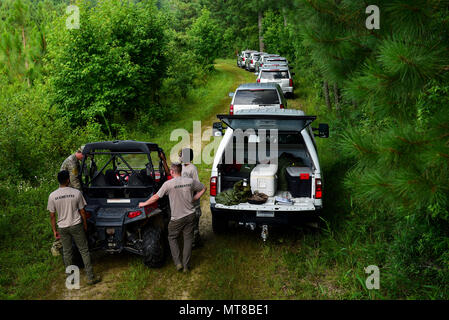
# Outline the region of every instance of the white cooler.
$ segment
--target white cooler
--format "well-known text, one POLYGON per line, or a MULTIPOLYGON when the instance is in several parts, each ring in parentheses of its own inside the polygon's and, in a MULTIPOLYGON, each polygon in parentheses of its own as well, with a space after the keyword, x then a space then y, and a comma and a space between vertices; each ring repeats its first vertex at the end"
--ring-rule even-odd
POLYGON ((271 197, 275 195, 277 187, 277 178, 276 174, 278 169, 278 164, 258 164, 251 172, 250 180, 251 186, 251 190, 253 193, 257 191, 271 197))

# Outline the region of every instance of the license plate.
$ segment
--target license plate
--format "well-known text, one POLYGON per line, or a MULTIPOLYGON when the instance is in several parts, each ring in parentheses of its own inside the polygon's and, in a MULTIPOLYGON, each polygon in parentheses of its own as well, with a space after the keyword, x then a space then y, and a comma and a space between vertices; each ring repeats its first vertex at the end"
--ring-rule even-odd
POLYGON ((272 211, 257 211, 256 213, 256 217, 268 217, 273 218, 274 216, 274 212, 272 211))

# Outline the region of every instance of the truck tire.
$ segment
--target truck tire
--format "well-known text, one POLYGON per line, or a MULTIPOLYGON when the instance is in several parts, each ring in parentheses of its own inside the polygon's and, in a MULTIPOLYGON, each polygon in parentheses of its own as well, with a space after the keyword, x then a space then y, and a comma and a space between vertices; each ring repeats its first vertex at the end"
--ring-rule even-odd
POLYGON ((145 265, 151 268, 158 268, 162 267, 165 261, 165 248, 161 229, 151 225, 144 230, 142 238, 143 238, 143 261, 145 265))
POLYGON ((224 219, 216 214, 212 213, 212 228, 214 233, 216 234, 220 234, 225 232, 228 228, 228 221, 225 219, 224 219))

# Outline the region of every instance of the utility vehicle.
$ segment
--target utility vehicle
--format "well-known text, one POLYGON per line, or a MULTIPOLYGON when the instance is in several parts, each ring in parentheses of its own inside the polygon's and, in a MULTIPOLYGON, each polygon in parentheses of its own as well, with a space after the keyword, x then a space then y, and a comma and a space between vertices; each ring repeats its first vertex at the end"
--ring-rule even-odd
POLYGON ((328 124, 320 124, 318 128, 312 128, 311 124, 317 116, 309 116, 300 110, 268 108, 237 110, 233 115, 228 114, 216 115, 222 121, 214 124, 215 131, 223 130, 223 123, 227 127, 216 153, 211 171, 210 186, 210 205, 212 216, 212 229, 217 234, 228 229, 230 221, 253 229, 262 226, 262 237, 266 240, 269 225, 292 225, 302 222, 317 222, 320 211, 323 207, 323 180, 314 136, 326 138, 330 135, 328 124), (226 204, 216 202, 220 193, 233 188, 235 184, 242 180, 251 187, 252 194, 256 191, 265 193, 268 197, 265 203, 255 204, 244 200, 240 203, 226 204))
POLYGON ((82 191, 87 203, 86 210, 88 221, 88 229, 87 233, 90 250, 101 250, 111 253, 118 253, 126 251, 142 256, 144 264, 150 267, 161 267, 164 262, 167 250, 167 228, 170 217, 170 209, 166 197, 162 198, 155 205, 142 208, 138 208, 138 203, 146 200, 155 193, 166 180, 169 174, 163 151, 157 144, 128 140, 124 141, 106 141, 86 144, 83 151, 84 157, 82 161, 79 176, 82 186, 82 191))

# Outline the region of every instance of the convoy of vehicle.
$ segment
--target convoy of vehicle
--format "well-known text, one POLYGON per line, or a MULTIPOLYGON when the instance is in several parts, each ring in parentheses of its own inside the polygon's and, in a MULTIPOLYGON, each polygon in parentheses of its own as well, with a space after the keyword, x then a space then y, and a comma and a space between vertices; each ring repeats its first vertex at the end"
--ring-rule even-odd
POLYGON ((325 138, 329 137, 329 128, 327 124, 321 124, 315 129, 311 125, 317 116, 306 115, 302 110, 288 110, 286 96, 293 97, 294 89, 293 76, 287 59, 278 55, 247 50, 240 53, 237 65, 250 71, 255 69, 256 83, 248 83, 240 85, 235 92, 228 95, 232 98, 228 114, 216 115, 220 121, 213 124, 213 136, 223 136, 215 155, 210 177, 210 206, 212 217, 212 228, 215 233, 221 233, 229 227, 229 222, 248 227, 254 231, 258 226, 262 228, 262 237, 265 241, 268 235, 268 225, 291 225, 301 222, 316 222, 323 205, 323 180, 314 136, 325 138), (240 60, 245 60, 245 65, 239 64, 240 60))

